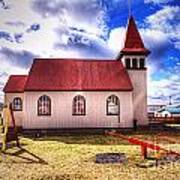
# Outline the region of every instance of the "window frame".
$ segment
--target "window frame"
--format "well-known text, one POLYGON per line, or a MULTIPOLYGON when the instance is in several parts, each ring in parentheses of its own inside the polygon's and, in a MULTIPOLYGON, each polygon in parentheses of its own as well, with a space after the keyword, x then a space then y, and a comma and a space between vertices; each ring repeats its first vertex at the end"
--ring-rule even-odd
MULTIPOLYGON (((23 101, 21 97, 16 97, 13 99, 12 106, 12 110, 15 111, 23 111, 23 101), (20 108, 18 109, 19 108, 15 108, 15 101, 19 102, 18 101, 20 102, 20 106, 19 104, 20 108)), ((18 102, 16 105, 17 107, 18 102)))
MULTIPOLYGON (((39 97, 37 101, 37 115, 40 116, 51 116, 52 112, 51 114, 52 107, 50 106, 52 106, 51 99, 50 97, 46 95, 43 95, 39 97), (41 112, 41 114, 39 110, 40 104, 40 103, 41 98, 45 97, 46 97, 49 102, 49 110, 48 108, 49 113, 46 114, 41 112)), ((44 99, 44 101, 45 101, 45 100, 44 99)))
POLYGON ((76 95, 73 99, 72 104, 72 115, 75 116, 85 116, 86 114, 86 100, 84 96, 80 95, 76 95), (82 101, 83 103, 83 112, 80 112, 80 114, 77 110, 78 107, 75 106, 78 106, 78 102, 79 102, 82 101))
POLYGON ((106 102, 106 115, 109 116, 120 116, 120 100, 118 96, 114 95, 111 95, 107 97, 106 102), (108 99, 110 99, 111 98, 116 98, 117 102, 118 103, 113 106, 118 106, 118 112, 115 114, 109 112, 109 104, 108 99))

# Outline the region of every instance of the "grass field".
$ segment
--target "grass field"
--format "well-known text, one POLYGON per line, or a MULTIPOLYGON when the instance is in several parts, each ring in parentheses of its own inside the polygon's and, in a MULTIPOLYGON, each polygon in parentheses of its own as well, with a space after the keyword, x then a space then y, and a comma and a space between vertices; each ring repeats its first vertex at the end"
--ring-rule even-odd
MULTIPOLYGON (((124 140, 106 136, 104 135, 80 135, 72 136, 67 136, 34 138, 29 138, 21 137, 20 141, 23 149, 19 149, 13 146, 13 147, 8 148, 6 154, 0 154, 0 179, 7 179, 12 180, 16 179, 20 180, 37 179, 47 180, 49 179, 60 180, 83 179, 87 180, 91 179, 108 180, 136 180, 152 180, 156 179, 161 180, 180 180, 180 164, 175 163, 173 164, 168 164, 156 167, 155 166, 146 168, 139 167, 137 164, 144 163, 140 155, 140 149, 138 146, 129 144, 124 140), (95 157, 97 153, 106 153, 108 152, 118 152, 125 153, 128 159, 126 163, 122 164, 95 164, 95 157)), ((137 133, 132 135, 144 139, 158 142, 167 148, 170 148, 176 150, 180 150, 180 134, 174 133, 169 134, 165 133, 161 134, 162 139, 157 138, 156 133, 137 133)))

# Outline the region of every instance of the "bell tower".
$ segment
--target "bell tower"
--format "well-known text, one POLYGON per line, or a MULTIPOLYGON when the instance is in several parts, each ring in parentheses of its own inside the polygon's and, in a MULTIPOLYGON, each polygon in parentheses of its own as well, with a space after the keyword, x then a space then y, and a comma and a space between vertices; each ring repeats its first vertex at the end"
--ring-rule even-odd
POLYGON ((133 99, 134 119, 136 119, 137 120, 139 125, 147 125, 148 123, 147 110, 147 76, 146 59, 150 52, 148 49, 146 49, 139 33, 133 17, 134 16, 130 16, 128 22, 125 40, 123 49, 121 50, 120 54, 121 55, 117 58, 122 61, 128 73, 132 83, 133 87, 133 99))

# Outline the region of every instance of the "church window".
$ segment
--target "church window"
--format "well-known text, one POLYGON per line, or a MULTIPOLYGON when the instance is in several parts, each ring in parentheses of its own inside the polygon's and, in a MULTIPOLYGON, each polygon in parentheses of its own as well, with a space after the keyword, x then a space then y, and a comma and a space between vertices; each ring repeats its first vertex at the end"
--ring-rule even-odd
POLYGON ((130 58, 126 58, 125 60, 126 68, 129 69, 130 69, 131 65, 130 64, 130 58))
POLYGON ((51 101, 50 97, 49 97, 45 95, 44 95, 40 97, 38 101, 38 115, 41 116, 47 115, 51 115, 51 101))
POLYGON ((137 60, 136 58, 133 58, 132 61, 133 68, 136 69, 138 67, 137 60))
POLYGON ((144 58, 140 58, 140 67, 141 69, 145 68, 145 59, 144 58))
POLYGON ((12 105, 12 109, 15 111, 22 111, 22 99, 19 97, 15 97, 17 98, 14 98, 12 105))
POLYGON ((84 97, 80 95, 78 95, 74 97, 73 102, 73 108, 72 106, 73 110, 72 108, 73 114, 74 115, 85 115, 86 113, 86 102, 84 97))
POLYGON ((107 105, 107 115, 119 115, 119 111, 120 105, 119 98, 117 96, 113 95, 109 96, 107 99, 107 103, 106 101, 107 105))

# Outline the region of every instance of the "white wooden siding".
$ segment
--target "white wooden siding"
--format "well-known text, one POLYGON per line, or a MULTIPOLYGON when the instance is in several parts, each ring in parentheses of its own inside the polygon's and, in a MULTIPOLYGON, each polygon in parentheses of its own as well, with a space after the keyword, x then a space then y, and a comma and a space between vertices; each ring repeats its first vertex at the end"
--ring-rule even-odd
POLYGON ((96 128, 101 127, 132 127, 133 115, 132 92, 99 92, 93 91, 89 92, 85 91, 86 92, 25 92, 24 96, 25 100, 25 117, 22 123, 23 127, 27 129, 47 128, 88 128, 92 127, 96 128), (106 111, 106 99, 113 94, 118 96, 120 100, 120 125, 118 122, 118 116, 107 116, 106 111), (37 116, 37 104, 38 98, 43 95, 47 95, 51 98, 52 108, 51 116, 37 116), (83 95, 86 100, 86 116, 72 116, 72 104, 73 98, 77 95, 83 95))
POLYGON ((22 111, 14 111, 14 115, 17 127, 18 126, 22 126, 22 122, 24 119, 24 103, 25 105, 24 98, 24 94, 22 93, 6 93, 5 96, 4 101, 5 99, 5 104, 9 104, 12 103, 14 98, 16 97, 20 97, 22 99, 23 107, 22 111))
POLYGON ((129 75, 131 79, 133 86, 133 100, 134 114, 134 118, 138 120, 138 124, 143 125, 148 125, 147 107, 147 74, 146 70, 128 70, 129 75))

